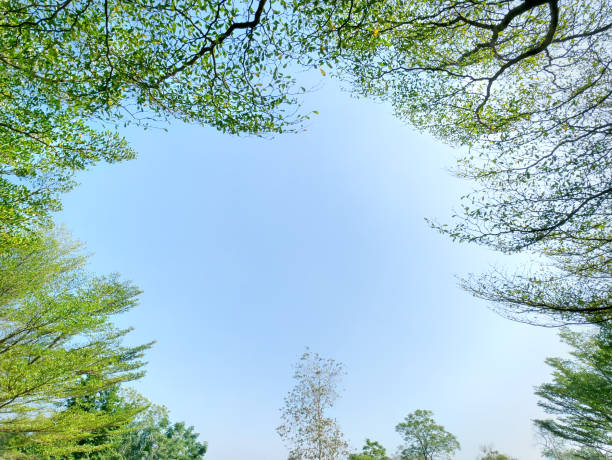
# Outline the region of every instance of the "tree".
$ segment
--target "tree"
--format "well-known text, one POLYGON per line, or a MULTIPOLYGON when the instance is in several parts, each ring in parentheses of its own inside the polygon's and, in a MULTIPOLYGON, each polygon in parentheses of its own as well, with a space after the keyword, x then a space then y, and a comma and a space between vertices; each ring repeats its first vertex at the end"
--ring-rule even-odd
POLYGON ((481 454, 477 458, 477 460, 518 460, 513 457, 510 457, 503 454, 494 449, 490 446, 481 446, 481 454))
POLYGON ((349 455, 349 460, 391 460, 386 454, 386 450, 379 442, 366 439, 366 442, 362 449, 362 453, 354 453, 349 455))
POLYGON ((133 123, 148 125, 157 120, 176 119, 210 125, 224 132, 260 134, 285 131, 301 121, 292 106, 295 101, 292 79, 282 73, 287 61, 280 50, 287 45, 292 33, 281 13, 288 2, 263 0, 244 2, 236 0, 180 0, 169 2, 146 0, 53 0, 47 1, 14 0, 0 3, 0 138, 0 235, 26 232, 32 227, 48 221, 49 213, 60 208, 59 195, 74 186, 73 174, 100 161, 114 162, 134 158, 134 153, 116 129, 118 124, 133 123))
POLYGON ((132 422, 130 431, 122 436, 117 442, 116 452, 118 453, 118 457, 108 457, 124 460, 139 460, 145 458, 151 460, 199 460, 203 458, 207 450, 207 443, 198 441, 199 434, 195 432, 192 426, 188 427, 182 422, 174 423, 170 421, 167 408, 151 404, 148 409, 142 413, 132 422))
POLYGON ((540 443, 543 449, 542 454, 543 457, 555 460, 605 460, 610 457, 604 455, 600 452, 598 452, 591 448, 571 448, 565 440, 555 436, 547 431, 540 430, 538 433, 540 439, 540 443))
POLYGON ((572 355, 574 359, 550 358, 546 361, 553 369, 553 381, 537 387, 536 393, 541 399, 539 404, 548 413, 558 416, 556 419, 536 420, 535 423, 542 432, 575 444, 582 448, 594 450, 603 456, 612 455, 612 397, 612 329, 606 325, 593 334, 573 332, 567 329, 561 332, 562 340, 573 348, 572 355))
POLYGON ((135 418, 148 407, 145 400, 133 392, 129 393, 129 397, 121 393, 119 385, 115 385, 96 393, 69 399, 67 403, 68 408, 77 408, 81 411, 114 419, 113 425, 107 425, 93 432, 86 438, 79 441, 77 445, 86 447, 81 451, 77 451, 67 456, 71 459, 95 459, 100 460, 116 458, 116 451, 126 434, 130 432, 135 418))
POLYGON ((401 451, 401 460, 425 460, 450 459, 455 452, 460 449, 460 445, 454 435, 446 431, 443 426, 436 424, 433 418, 433 412, 426 410, 418 410, 406 416, 403 422, 398 423, 395 429, 403 438, 407 443, 401 451))
POLYGON ((143 374, 143 352, 152 345, 126 346, 120 342, 130 329, 117 329, 112 322, 113 317, 136 306, 139 289, 115 276, 95 277, 87 274, 84 267, 86 260, 79 252, 79 246, 57 235, 32 238, 15 247, 1 247, 0 252, 0 431, 6 435, 0 453, 4 458, 25 451, 34 458, 88 451, 91 447, 78 444, 84 439, 125 424, 135 412, 110 413, 86 410, 82 404, 70 403, 83 400, 123 382, 140 378, 143 374))
POLYGON ((88 447, 87 451, 70 453, 66 458, 73 459, 124 460, 140 460, 145 458, 149 460, 201 460, 208 449, 206 442, 199 442, 193 427, 188 427, 183 423, 171 423, 168 412, 165 407, 152 404, 133 390, 124 390, 117 385, 94 394, 72 399, 68 403, 68 408, 77 406, 84 411, 112 417, 116 419, 123 419, 123 424, 111 427, 102 428, 89 437, 80 441, 79 445, 88 447))
POLYGON ((282 424, 276 429, 280 436, 290 449, 291 458, 303 460, 334 460, 342 458, 346 453, 347 445, 335 419, 326 415, 327 410, 332 408, 338 396, 338 387, 339 381, 344 372, 343 365, 331 359, 325 359, 307 349, 295 367, 294 378, 296 382, 295 386, 285 398, 285 405, 281 412, 282 424))
POLYGON ((350 81, 355 93, 392 102, 398 117, 453 144, 466 147, 467 152, 460 159, 456 173, 475 182, 475 190, 465 198, 453 224, 434 226, 456 240, 479 243, 505 253, 529 250, 549 260, 538 269, 515 276, 496 272, 466 280, 463 286, 477 296, 493 302, 501 313, 522 321, 543 323, 603 322, 612 320, 611 260, 609 247, 612 240, 612 159, 610 118, 612 3, 608 0, 529 0, 419 1, 321 0, 311 9, 309 1, 300 2, 301 13, 311 18, 302 38, 305 51, 319 52, 322 62, 337 60, 339 77, 350 81))

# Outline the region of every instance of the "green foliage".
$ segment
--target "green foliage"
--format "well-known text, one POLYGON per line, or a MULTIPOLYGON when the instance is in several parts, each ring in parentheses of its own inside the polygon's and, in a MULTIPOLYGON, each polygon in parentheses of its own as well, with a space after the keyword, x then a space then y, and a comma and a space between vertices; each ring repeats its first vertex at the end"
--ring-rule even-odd
POLYGON ((70 408, 77 408, 82 411, 94 414, 109 416, 116 421, 114 425, 102 427, 94 432, 87 438, 79 441, 78 445, 86 449, 75 452, 66 457, 70 459, 96 459, 101 460, 113 458, 117 458, 117 446, 120 446, 126 434, 131 432, 134 420, 137 415, 147 408, 147 401, 133 393, 129 393, 129 397, 121 394, 118 384, 109 388, 96 393, 70 399, 66 406, 70 408))
POLYGON ((84 271, 85 258, 79 253, 78 246, 59 236, 31 238, 16 247, 1 247, 0 254, 0 430, 6 436, 0 450, 2 458, 22 455, 37 458, 91 450, 79 442, 105 430, 123 425, 130 417, 129 411, 120 413, 92 412, 75 401, 83 401, 120 383, 142 377, 143 353, 150 345, 125 346, 120 342, 130 329, 117 329, 111 321, 114 316, 135 307, 138 289, 115 276, 94 278, 84 271))
POLYGON ((464 281, 464 287, 475 295, 494 302, 502 313, 519 320, 560 323, 609 321, 612 314, 611 265, 609 255, 612 189, 609 117, 612 55, 610 50, 612 6, 609 0, 475 1, 291 0, 261 0, 246 4, 237 0, 178 0, 172 2, 109 0, 54 0, 43 4, 26 0, 12 0, 0 4, 0 103, 4 109, 0 115, 0 241, 21 237, 60 207, 60 194, 73 186, 73 174, 99 161, 121 161, 135 156, 116 129, 116 124, 174 118, 209 125, 226 132, 263 134, 285 131, 298 123, 292 79, 285 74, 286 63, 337 67, 337 75, 349 81, 357 94, 390 101, 399 116, 449 142, 469 148, 459 162, 456 173, 475 182, 476 190, 465 197, 454 224, 435 226, 458 241, 476 242, 507 253, 531 249, 551 260, 548 266, 516 276, 496 272, 464 281))
POLYGON ((443 426, 436 424, 433 418, 433 412, 426 410, 418 410, 406 416, 403 422, 398 423, 395 429, 402 436, 406 443, 401 452, 401 460, 427 460, 450 459, 456 451, 460 449, 460 445, 454 435, 446 431, 443 426))
POLYGON ((498 273, 465 281, 464 286, 476 295, 496 303, 502 313, 519 320, 560 323, 609 321, 612 317, 611 265, 608 248, 612 239, 612 160, 610 115, 612 4, 609 0, 571 0, 513 1, 481 0, 459 2, 447 0, 394 2, 363 0, 347 1, 321 0, 313 8, 308 1, 298 2, 298 10, 311 20, 304 35, 309 52, 319 51, 322 60, 338 61, 338 76, 350 82, 356 93, 392 102, 398 117, 453 144, 466 147, 456 173, 475 182, 475 191, 465 197, 453 225, 435 225, 456 240, 474 242, 508 253, 530 249, 550 259, 549 265, 520 277, 498 273))
POLYGON ((609 460, 610 457, 603 454, 593 449, 587 448, 580 449, 568 449, 560 451, 561 450, 547 450, 543 452, 544 458, 549 458, 555 460, 609 460))
POLYGON ((290 449, 290 458, 305 460, 335 460, 343 458, 346 453, 347 445, 335 419, 330 417, 325 414, 334 404, 338 396, 338 386, 339 380, 344 373, 343 365, 331 359, 325 359, 307 350, 302 356, 295 367, 294 379, 297 383, 285 398, 285 406, 281 412, 282 424, 276 429, 280 436, 290 449))
POLYGON ((151 460, 201 460, 208 449, 206 442, 199 442, 193 427, 187 427, 183 422, 173 423, 169 420, 168 410, 162 406, 151 405, 148 409, 139 415, 131 425, 131 431, 125 435, 117 442, 117 457, 104 457, 109 459, 138 460, 145 458, 151 460))
POLYGON ((129 123, 148 125, 154 121, 174 118, 213 126, 223 132, 260 134, 282 132, 302 120, 295 113, 292 79, 282 73, 287 64, 282 49, 291 46, 291 31, 282 16, 287 2, 261 0, 249 4, 236 0, 180 0, 169 2, 146 0, 53 0, 41 3, 29 0, 11 0, 0 3, 0 142, 0 237, 22 236, 30 228, 48 220, 49 213, 60 208, 59 195, 74 186, 73 174, 100 161, 114 162, 134 158, 134 153, 117 131, 117 125, 129 123))
POLYGON ((568 446, 569 443, 565 440, 553 435, 550 431, 540 430, 539 433, 541 444, 543 448, 542 455, 544 458, 556 460, 607 460, 609 457, 591 448, 586 447, 576 448, 568 446))
POLYGON ((573 348, 572 353, 573 359, 550 358, 546 361, 553 369, 553 381, 538 387, 536 393, 541 399, 539 404, 546 412, 557 416, 557 419, 539 420, 535 422, 539 429, 551 435, 576 444, 583 448, 590 449, 601 456, 612 455, 612 387, 612 329, 608 326, 600 328, 598 332, 593 334, 572 332, 566 329, 561 332, 562 340, 573 348))
POLYGON ((70 454, 62 458, 71 459, 125 460, 201 460, 206 452, 207 443, 198 441, 198 435, 192 427, 188 427, 183 423, 172 423, 169 418, 168 411, 165 407, 152 404, 132 390, 121 390, 117 385, 94 394, 72 399, 68 402, 67 407, 77 407, 85 412, 108 415, 123 422, 116 426, 100 428, 91 436, 79 442, 79 446, 86 446, 86 450, 70 454))
POLYGON ((354 453, 349 455, 349 460, 391 460, 386 454, 386 450, 379 442, 366 439, 366 443, 363 447, 361 453, 354 453))

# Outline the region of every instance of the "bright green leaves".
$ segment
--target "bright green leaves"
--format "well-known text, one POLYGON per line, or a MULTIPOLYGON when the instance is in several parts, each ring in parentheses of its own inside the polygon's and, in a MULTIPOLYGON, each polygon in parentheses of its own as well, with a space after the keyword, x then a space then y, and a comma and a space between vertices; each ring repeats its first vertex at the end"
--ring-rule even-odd
POLYGON ((199 0, 181 0, 170 2, 143 0, 53 1, 42 4, 13 0, 0 4, 0 146, 0 238, 20 238, 47 221, 50 213, 60 208, 60 195, 73 187, 73 174, 100 161, 114 162, 134 158, 134 153, 116 130, 117 125, 127 123, 147 124, 173 118, 213 126, 223 132, 255 134, 276 133, 294 129, 301 119, 296 113, 293 80, 283 72, 288 62, 282 56, 294 33, 285 19, 284 3, 263 0, 248 7, 241 1, 222 2, 199 0))
POLYGON ((293 80, 282 74, 282 64, 279 59, 283 24, 265 1, 255 3, 251 11, 247 10, 242 2, 197 2, 185 0, 165 4, 147 1, 124 3, 115 19, 113 32, 124 49, 116 55, 120 67, 126 69, 137 99, 145 109, 152 110, 159 116, 169 116, 214 126, 224 132, 257 134, 282 131, 295 120, 286 110, 294 102, 288 95, 293 80))
POLYGON ((169 418, 168 410, 161 406, 151 405, 148 409, 139 415, 129 427, 130 431, 117 440, 115 449, 120 459, 131 460, 139 460, 145 458, 153 460, 200 460, 207 451, 207 443, 198 441, 198 436, 193 427, 188 427, 182 422, 172 423, 169 418))
POLYGON ((10 454, 35 443, 40 450, 32 454, 33 458, 78 451, 80 441, 102 427, 125 424, 124 416, 115 419, 85 411, 74 405, 66 405, 70 399, 87 397, 118 383, 132 380, 142 376, 143 353, 150 345, 128 347, 122 344, 122 338, 130 331, 116 328, 111 321, 114 316, 135 307, 138 289, 114 276, 103 278, 88 277, 83 268, 84 259, 74 244, 50 237, 29 239, 17 247, 3 247, 0 256, 0 308, 2 312, 0 324, 0 391, 1 432, 13 434, 10 443, 3 445, 3 455, 10 454))

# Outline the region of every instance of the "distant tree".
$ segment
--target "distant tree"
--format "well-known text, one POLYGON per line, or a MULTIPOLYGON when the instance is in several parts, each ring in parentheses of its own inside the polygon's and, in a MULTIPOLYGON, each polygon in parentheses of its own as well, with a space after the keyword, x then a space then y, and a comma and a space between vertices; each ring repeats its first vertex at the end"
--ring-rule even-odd
POLYGON ((336 420, 330 417, 326 413, 334 404, 338 396, 338 387, 339 381, 344 372, 343 365, 331 359, 325 359, 318 355, 307 350, 295 366, 294 378, 296 382, 295 386, 285 398, 285 404, 281 412, 282 424, 278 427, 277 431, 290 450, 290 457, 294 459, 307 460, 337 460, 343 458, 346 454, 347 446, 336 420))
POLYGON ((391 460, 386 454, 386 450, 379 442, 366 439, 366 442, 362 449, 362 453, 353 453, 349 455, 349 460, 391 460))
POLYGON ((143 374, 143 353, 151 345, 127 346, 122 344, 122 339, 131 330, 118 328, 112 323, 115 316, 136 306, 139 289, 115 276, 94 278, 85 271, 85 260, 77 246, 59 235, 31 238, 14 247, 0 246, 0 432, 6 435, 0 447, 0 457, 9 458, 25 451, 33 458, 89 451, 91 447, 80 442, 100 433, 123 425, 135 414, 129 411, 111 412, 90 411, 77 402, 104 392, 120 383, 140 378, 143 374))
POLYGON ((535 393, 541 398, 539 405, 548 413, 556 416, 556 419, 536 420, 536 425, 542 432, 569 442, 580 447, 605 456, 612 456, 612 328, 606 325, 593 334, 573 332, 567 329, 561 332, 562 340, 574 349, 570 352, 574 359, 548 358, 546 362, 553 368, 553 382, 538 386, 535 393))
POLYGON ((480 455, 477 458, 477 460, 517 460, 516 458, 504 455, 494 449, 490 446, 482 446, 480 455))
POLYGON ((456 451, 460 449, 460 445, 454 435, 446 431, 443 426, 436 424, 433 418, 433 412, 426 410, 417 410, 405 417, 404 421, 397 424, 395 429, 403 438, 407 442, 401 451, 401 460, 433 460, 450 459, 456 451))

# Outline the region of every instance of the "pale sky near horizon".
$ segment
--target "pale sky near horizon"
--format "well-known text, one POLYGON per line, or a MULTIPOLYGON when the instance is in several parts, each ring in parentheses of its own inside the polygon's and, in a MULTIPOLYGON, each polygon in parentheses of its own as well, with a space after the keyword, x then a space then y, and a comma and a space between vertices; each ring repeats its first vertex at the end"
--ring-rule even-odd
POLYGON ((456 460, 474 460, 481 444, 489 444, 521 460, 540 459, 531 419, 541 416, 532 388, 550 378, 544 358, 562 353, 556 330, 524 325, 500 317, 458 287, 456 277, 511 261, 476 246, 458 245, 427 227, 425 216, 447 221, 460 196, 469 186, 448 174, 456 152, 426 134, 419 134, 394 118, 388 105, 353 99, 330 83, 309 97, 308 107, 319 110, 304 132, 267 139, 225 136, 209 128, 172 123, 167 131, 131 128, 125 132, 140 158, 120 165, 99 165, 78 177, 82 184, 64 198, 64 211, 56 217, 94 253, 91 266, 96 273, 118 272, 144 289, 140 305, 120 321, 135 327, 131 342, 158 341, 148 355, 148 375, 133 386, 154 402, 168 406, 174 421, 186 420, 209 443, 208 460, 286 460, 287 452, 275 431, 284 396, 291 387, 292 365, 306 348, 345 364, 344 390, 333 412, 354 451, 360 449, 366 437, 380 441, 393 454, 401 441, 393 428, 406 414, 420 408, 434 410, 436 420, 459 438, 462 446, 456 460))

